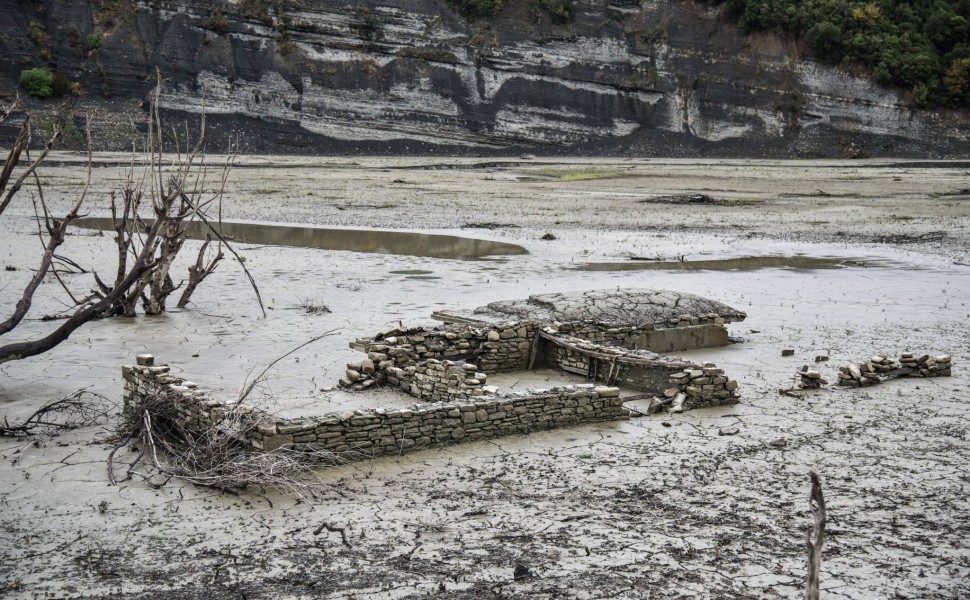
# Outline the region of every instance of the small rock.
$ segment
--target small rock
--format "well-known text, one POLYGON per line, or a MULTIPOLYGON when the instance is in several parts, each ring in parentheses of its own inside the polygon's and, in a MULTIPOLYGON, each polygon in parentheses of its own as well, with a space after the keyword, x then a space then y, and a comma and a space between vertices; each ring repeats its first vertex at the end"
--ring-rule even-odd
POLYGON ((735 427, 723 427, 719 429, 718 434, 720 436, 726 436, 737 435, 739 432, 739 428, 735 427))
POLYGON ((781 354, 783 357, 792 356, 794 355, 794 350, 792 349, 783 349, 781 354))
POLYGON ((542 240, 549 241, 557 239, 555 235, 551 233, 545 233, 540 239, 542 240))
POLYGON ((779 438, 768 442, 768 445, 774 447, 783 447, 787 446, 787 440, 784 438, 779 438))
POLYGON ((531 571, 527 566, 520 563, 517 563, 515 567, 513 575, 513 579, 517 581, 531 577, 533 575, 531 571))

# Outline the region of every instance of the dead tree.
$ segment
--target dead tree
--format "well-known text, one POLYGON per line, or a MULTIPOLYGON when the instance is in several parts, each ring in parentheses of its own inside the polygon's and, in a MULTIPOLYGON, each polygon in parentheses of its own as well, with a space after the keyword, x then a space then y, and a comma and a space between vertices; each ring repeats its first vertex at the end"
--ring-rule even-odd
POLYGON ((808 575, 806 587, 806 600, 819 600, 819 579, 821 563, 821 551, 824 539, 826 520, 826 509, 819 478, 814 472, 810 472, 812 486, 810 496, 810 506, 814 520, 812 529, 806 532, 806 542, 808 554, 808 575))
MULTIPOLYGON (((50 211, 36 172, 61 134, 57 130, 37 158, 20 175, 2 198, 1 214, 31 175, 37 186, 34 207, 44 251, 39 264, 8 319, 0 323, 0 336, 9 333, 21 323, 31 308, 34 295, 49 273, 53 275, 71 300, 73 308, 58 326, 40 338, 0 345, 0 363, 27 358, 46 352, 67 339, 77 329, 91 320, 114 315, 134 315, 139 300, 147 314, 159 314, 165 310, 167 297, 178 288, 171 275, 172 266, 186 240, 189 225, 194 221, 201 221, 220 244, 213 256, 207 259, 210 243, 202 244, 196 265, 206 265, 199 273, 190 272, 191 289, 187 287, 179 303, 186 303, 200 281, 212 272, 222 256, 222 245, 233 251, 206 212, 214 203, 221 202, 231 162, 222 167, 221 184, 215 192, 206 192, 207 167, 203 150, 205 123, 203 115, 198 140, 192 148, 176 148, 176 157, 171 165, 166 165, 163 128, 158 106, 161 86, 160 80, 152 97, 143 165, 136 167, 134 161, 121 194, 111 194, 111 208, 118 262, 113 281, 106 282, 94 272, 95 288, 84 296, 70 289, 52 267, 57 249, 64 244, 67 227, 78 218, 90 190, 92 161, 89 141, 86 184, 67 215, 58 219, 50 211)), ((30 119, 28 114, 0 175, 0 195, 4 191, 30 141, 30 119)), ((262 302, 253 278, 240 262, 255 291, 261 307, 262 302)))

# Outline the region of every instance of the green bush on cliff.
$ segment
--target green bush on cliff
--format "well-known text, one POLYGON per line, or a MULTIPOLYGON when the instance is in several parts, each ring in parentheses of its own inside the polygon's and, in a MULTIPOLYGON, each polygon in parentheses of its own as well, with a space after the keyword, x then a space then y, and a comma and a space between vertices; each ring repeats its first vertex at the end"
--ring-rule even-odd
POLYGON ((53 93, 54 75, 47 69, 38 67, 22 71, 19 78, 19 82, 25 89, 29 95, 41 98, 50 97, 53 93))
POLYGON ((573 0, 541 0, 541 5, 549 14, 552 21, 556 23, 563 24, 569 22, 573 16, 574 7, 573 0))
POLYGON ((501 7, 501 0, 446 0, 449 5, 467 19, 473 19, 494 16, 501 7))
POLYGON ((219 35, 224 35, 230 33, 230 24, 228 19, 222 12, 217 9, 213 8, 210 12, 209 18, 207 22, 207 28, 215 33, 219 35))
POLYGON ((721 0, 726 2, 748 27, 755 29, 779 29, 796 33, 803 37, 812 55, 823 62, 838 64, 853 70, 865 70, 879 83, 899 86, 912 90, 915 101, 926 104, 959 107, 970 106, 970 85, 964 84, 970 76, 966 59, 970 59, 970 0, 762 0, 721 0))

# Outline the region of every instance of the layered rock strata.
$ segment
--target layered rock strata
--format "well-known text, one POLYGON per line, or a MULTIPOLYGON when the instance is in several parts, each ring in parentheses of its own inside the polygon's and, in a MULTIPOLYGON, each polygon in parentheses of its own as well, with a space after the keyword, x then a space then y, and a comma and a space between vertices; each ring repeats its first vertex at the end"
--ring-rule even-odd
MULTIPOLYGON (((160 0, 119 0, 91 3, 72 0, 0 1, 0 91, 13 95, 21 69, 44 65, 64 77, 71 108, 51 100, 27 103, 46 118, 73 108, 77 128, 89 112, 99 149, 130 149, 133 121, 142 120, 157 67, 163 74, 162 108, 176 122, 208 112, 208 137, 221 151, 232 138, 245 153, 507 153, 524 147, 539 153, 772 156, 965 155, 970 145, 970 119, 964 112, 917 109, 908 94, 806 59, 796 41, 771 34, 747 34, 718 8, 700 2, 664 0, 653 2, 576 0, 573 19, 559 25, 528 2, 505 2, 494 19, 467 21, 440 0, 375 0, 353 3, 319 0, 273 3, 284 7, 278 12, 267 2, 160 0)), ((12 128, 2 130, 4 140, 14 135, 12 128)))

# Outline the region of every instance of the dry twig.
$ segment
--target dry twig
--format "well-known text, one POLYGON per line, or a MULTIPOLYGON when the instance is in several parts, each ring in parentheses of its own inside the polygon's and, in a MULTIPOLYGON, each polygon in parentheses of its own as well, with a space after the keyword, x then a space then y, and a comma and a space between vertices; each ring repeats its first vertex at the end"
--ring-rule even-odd
POLYGON ((0 425, 0 436, 18 436, 49 435, 57 431, 73 429, 94 424, 107 417, 112 406, 105 396, 82 388, 67 397, 46 403, 24 420, 12 423, 5 417, 0 425))
POLYGON ((810 495, 810 506, 814 520, 812 529, 806 532, 806 542, 808 553, 808 575, 806 589, 806 600, 819 600, 819 578, 821 563, 821 552, 824 536, 826 521, 826 508, 819 479, 815 472, 810 472, 812 487, 810 495))
POLYGON ((319 535, 325 529, 330 532, 339 532, 341 536, 342 544, 348 548, 352 548, 345 531, 344 527, 332 525, 326 522, 323 522, 314 530, 313 535, 319 535))

